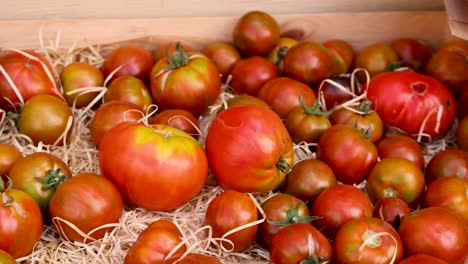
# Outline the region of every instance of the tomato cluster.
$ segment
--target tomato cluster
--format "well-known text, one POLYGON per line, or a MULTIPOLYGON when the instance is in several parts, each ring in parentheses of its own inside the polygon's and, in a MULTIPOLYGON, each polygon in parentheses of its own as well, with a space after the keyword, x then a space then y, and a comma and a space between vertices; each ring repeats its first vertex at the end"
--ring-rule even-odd
MULTIPOLYGON (((0 106, 6 120, 14 122, 21 141, 9 139, 0 146, 0 260, 28 256, 40 238, 45 223, 53 225, 63 240, 85 243, 103 238, 115 228, 125 208, 169 213, 189 203, 207 188, 223 189, 207 201, 202 225, 210 231, 205 234, 225 252, 243 252, 253 247, 264 248, 273 263, 405 263, 428 260, 432 263, 465 263, 468 258, 468 71, 468 42, 460 40, 447 43, 433 51, 419 40, 406 38, 372 44, 358 51, 346 40, 332 39, 322 42, 282 37, 279 23, 266 12, 252 11, 239 18, 233 29, 231 42, 216 42, 198 50, 189 43, 175 41, 161 45, 152 52, 141 46, 126 44, 112 50, 100 66, 78 61, 63 66, 59 74, 45 57, 35 51, 10 51, 0 56, 0 106), (47 151, 26 152, 24 146, 67 148, 68 143, 84 138, 74 133, 75 126, 85 126, 86 138, 98 153, 99 171, 76 171, 63 159, 47 151), (82 117, 91 111, 90 119, 82 117)), ((157 218, 131 243, 123 263, 221 263, 221 259, 196 252, 183 239, 184 230, 171 221, 157 218)))

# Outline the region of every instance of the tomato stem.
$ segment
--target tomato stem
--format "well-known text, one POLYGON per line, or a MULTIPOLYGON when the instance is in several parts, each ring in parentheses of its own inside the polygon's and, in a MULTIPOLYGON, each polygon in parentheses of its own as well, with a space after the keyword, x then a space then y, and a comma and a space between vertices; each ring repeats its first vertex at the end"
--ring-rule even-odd
POLYGON ((289 174, 292 170, 291 166, 289 165, 287 161, 284 157, 280 157, 279 161, 276 164, 276 168, 280 170, 282 172, 286 174, 289 174))
POLYGON ((191 56, 190 54, 186 53, 180 43, 181 42, 177 42, 175 50, 172 57, 171 57, 166 49, 165 54, 165 56, 169 63, 170 64, 165 67, 166 70, 171 70, 176 69, 180 67, 185 66, 187 65, 191 56))
POLYGON ((366 99, 364 99, 356 108, 359 112, 363 113, 363 115, 369 114, 373 111, 371 111, 372 102, 370 100, 366 99))
POLYGON ((43 178, 39 177, 34 178, 41 183, 42 183, 44 189, 46 190, 50 190, 55 193, 57 187, 66 179, 66 175, 60 174, 61 172, 61 168, 57 168, 55 171, 51 169, 47 173, 46 177, 43 178))
POLYGON ((301 106, 306 114, 311 115, 321 116, 328 117, 336 110, 332 109, 328 111, 321 111, 320 108, 320 104, 319 100, 316 100, 313 106, 311 107, 305 105, 303 97, 299 97, 299 101, 301 106))
POLYGON ((299 215, 299 209, 303 202, 298 202, 293 208, 289 208, 286 213, 287 215, 286 219, 285 219, 281 221, 271 221, 267 219, 267 221, 269 224, 281 226, 286 226, 295 223, 311 222, 316 220, 320 217, 314 216, 303 216, 299 215))
POLYGON ((399 61, 390 63, 389 67, 389 71, 394 71, 399 68, 400 68, 404 65, 404 61, 402 60, 403 61, 399 61))

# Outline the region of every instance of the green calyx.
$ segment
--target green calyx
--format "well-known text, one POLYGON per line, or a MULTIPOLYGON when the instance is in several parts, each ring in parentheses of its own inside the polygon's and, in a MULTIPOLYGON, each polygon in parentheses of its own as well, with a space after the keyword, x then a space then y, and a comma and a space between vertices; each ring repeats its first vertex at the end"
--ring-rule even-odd
POLYGON ((319 116, 328 117, 335 111, 332 109, 328 111, 323 111, 320 109, 320 105, 319 100, 316 100, 313 106, 311 107, 305 105, 303 97, 299 97, 299 101, 302 108, 305 113, 309 115, 314 115, 319 116))
POLYGON ((187 65, 191 56, 191 55, 185 52, 180 44, 180 42, 176 43, 176 47, 172 57, 171 57, 166 49, 165 53, 165 57, 168 61, 169 63, 170 64, 165 67, 166 70, 173 70, 183 66, 187 65))
POLYGON ((13 183, 9 177, 5 176, 7 179, 7 183, 6 181, 7 186, 5 189, 5 187, 3 179, 3 176, 0 176, 0 192, 5 192, 5 190, 9 189, 13 189, 13 183))
POLYGON ((12 189, 13 188, 13 184, 11 180, 7 177, 7 183, 8 185, 6 189, 5 188, 3 180, 3 177, 0 177, 0 191, 2 198, 2 205, 6 207, 11 206, 13 202, 13 199, 7 195, 5 191, 8 189, 12 189))
POLYGON ((278 62, 282 61, 287 52, 289 48, 286 46, 280 46, 277 52, 278 60, 278 62))
POLYGON ((280 170, 282 172, 286 174, 288 174, 290 173, 292 169, 290 165, 288 163, 286 159, 282 156, 276 164, 276 168, 280 170))
POLYGON ((303 216, 299 215, 299 210, 300 206, 304 203, 300 202, 297 205, 292 208, 288 208, 286 215, 287 213, 287 218, 281 221, 271 221, 267 219, 267 221, 269 224, 281 226, 285 226, 296 223, 312 222, 318 219, 318 217, 314 216, 303 216))
POLYGON ((57 168, 56 170, 52 170, 52 169, 48 171, 46 177, 43 178, 37 177, 35 179, 40 182, 45 190, 49 190, 53 192, 55 192, 58 186, 67 178, 65 175, 61 174, 61 168, 57 168))
POLYGON ((317 255, 312 255, 298 263, 303 264, 318 264, 327 263, 327 262, 323 257, 315 256, 317 255))
POLYGON ((404 61, 398 61, 390 63, 388 67, 389 71, 394 71, 399 68, 400 68, 404 65, 404 61))
POLYGON ((365 99, 355 108, 360 112, 362 112, 365 116, 365 114, 369 114, 372 113, 372 108, 371 110, 372 102, 370 100, 366 99, 365 99))

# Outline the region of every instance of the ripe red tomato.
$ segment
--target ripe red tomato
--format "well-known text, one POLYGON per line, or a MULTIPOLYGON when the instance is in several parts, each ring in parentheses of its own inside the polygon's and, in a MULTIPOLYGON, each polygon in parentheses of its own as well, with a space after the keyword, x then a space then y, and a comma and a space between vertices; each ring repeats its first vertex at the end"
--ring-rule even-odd
MULTIPOLYGON (((59 218, 68 221, 74 225, 80 230, 86 234, 99 227, 107 224, 118 223, 123 209, 123 203, 122 198, 116 187, 108 179, 103 176, 92 173, 82 173, 72 177, 58 186, 56 192, 50 201, 49 209, 54 225, 62 237, 71 241, 89 242, 93 239, 85 238, 68 225, 58 221, 54 221, 54 218, 59 218)), ((102 228, 88 235, 95 239, 100 239, 108 232, 112 231, 113 227, 102 228)))
POLYGON ((387 222, 393 226, 397 230, 403 218, 411 214, 411 211, 407 203, 401 199, 397 197, 385 197, 377 201, 375 205, 373 212, 373 216, 381 219, 387 222))
POLYGON ((176 49, 177 44, 178 44, 187 52, 192 52, 196 50, 190 45, 188 43, 182 42, 176 41, 178 42, 173 41, 161 45, 155 50, 153 54, 154 62, 157 63, 160 59, 165 58, 166 53, 166 51, 169 56, 173 56, 176 49))
POLYGON ((136 241, 128 251, 124 260, 124 264, 144 263, 165 264, 169 264, 174 262, 182 256, 187 250, 186 246, 184 245, 177 250, 170 258, 166 259, 166 258, 172 250, 182 242, 182 235, 180 231, 174 223, 168 220, 164 220, 157 220, 152 223, 144 230, 140 233, 136 241))
POLYGON ((150 210, 166 211, 174 209, 188 202, 200 192, 208 177, 208 162, 204 151, 200 144, 191 136, 180 130, 161 124, 148 126, 135 122, 124 122, 112 128, 105 134, 99 147, 99 158, 101 170, 118 188, 127 203, 150 210), (125 142, 125 144, 116 144, 116 142, 125 142))
POLYGON ((181 260, 176 263, 180 264, 222 264, 220 260, 216 258, 211 256, 193 253, 191 253, 189 254, 181 260))
POLYGON ((289 225, 277 232, 272 239, 270 253, 270 257, 273 263, 278 264, 301 263, 303 262, 308 263, 326 263, 332 258, 332 247, 330 243, 323 234, 322 234, 309 223, 298 223, 289 225))
POLYGON ((321 83, 321 88, 320 86, 316 89, 319 97, 323 97, 323 103, 325 104, 321 105, 327 109, 332 109, 337 105, 345 102, 353 98, 352 94, 358 93, 360 91, 352 91, 350 77, 342 76, 331 76, 329 80, 340 85, 344 90, 340 89, 339 87, 334 84, 330 82, 325 82, 321 83))
POLYGON ((347 184, 359 183, 366 179, 373 167, 377 162, 378 155, 377 150, 373 143, 366 139, 364 135, 360 133, 357 129, 341 124, 337 124, 325 131, 321 136, 318 143, 317 153, 317 158, 331 167, 338 181, 347 184))
POLYGON ((147 112, 148 108, 153 102, 151 94, 149 90, 143 82, 139 79, 135 77, 126 75, 118 77, 111 82, 106 93, 104 97, 104 103, 112 101, 122 101, 134 104, 136 106, 145 113, 147 112))
POLYGON ((200 129, 200 125, 198 119, 195 118, 191 112, 181 109, 168 109, 162 111, 155 116, 152 120, 151 124, 162 124, 170 126, 181 130, 189 134, 195 138, 198 138, 200 129))
POLYGON ((258 56, 254 56, 245 59, 239 60, 234 66, 231 74, 232 76, 231 86, 234 91, 238 94, 246 94, 256 96, 262 87, 269 81, 274 79, 278 77, 278 71, 276 67, 272 62, 265 58, 258 56))
MULTIPOLYGON (((213 237, 217 238, 221 238, 228 232, 238 227, 254 222, 258 220, 258 215, 256 206, 252 199, 247 194, 231 190, 226 190, 211 201, 208 206, 205 217, 205 224, 211 226, 213 229, 213 237)), ((255 239, 256 234, 258 229, 257 224, 243 229, 224 237, 232 242, 234 247, 230 244, 226 242, 221 242, 224 248, 229 250, 233 248, 233 252, 241 252, 247 249, 255 239)))
POLYGON ((222 77, 223 82, 225 82, 230 74, 236 62, 240 60, 241 56, 237 50, 232 44, 228 43, 217 42, 211 44, 205 48, 202 52, 204 54, 215 63, 222 77))
POLYGON ((457 128, 456 135, 456 140, 459 147, 465 151, 468 151, 468 116, 467 116, 462 119, 461 119, 457 128))
POLYGON ((2 176, 9 175, 11 169, 18 159, 22 158, 23 154, 14 146, 9 144, 4 144, 0 143, 0 177, 2 176))
POLYGON ((290 137, 279 116, 271 110, 262 106, 249 104, 231 107, 219 113, 209 127, 206 139, 206 151, 210 166, 216 180, 226 189, 232 189, 243 192, 266 192, 277 188, 283 181, 294 161, 293 145, 290 137), (226 158, 226 153, 229 153, 229 158, 226 158))
POLYGON ((373 210, 372 205, 368 197, 358 188, 350 185, 338 184, 330 187, 323 191, 317 198, 312 206, 311 215, 322 217, 321 218, 313 222, 313 225, 323 233, 328 238, 334 237, 339 228, 347 222, 353 219, 368 217, 371 217, 373 210))
POLYGON ((277 66, 279 72, 282 73, 283 71, 283 59, 285 55, 290 48, 298 43, 299 42, 295 39, 286 37, 281 37, 276 45, 270 52, 267 57, 267 58, 277 66))
POLYGON ((9 254, 9 253, 5 251, 0 249, 0 263, 5 264, 15 264, 17 263, 14 257, 9 254))
POLYGON ((392 41, 391 46, 401 60, 401 66, 410 68, 418 72, 423 72, 428 62, 432 55, 430 51, 427 46, 420 41, 415 39, 409 38, 400 38, 392 41))
POLYGON ((468 181, 468 152, 458 149, 447 149, 437 153, 435 156, 433 156, 427 165, 425 172, 426 183, 429 184, 438 178, 444 177, 455 176, 468 181))
POLYGON ((332 125, 328 118, 330 112, 324 112, 319 109, 320 106, 317 100, 311 108, 302 103, 302 106, 295 107, 290 111, 286 117, 285 125, 294 143, 306 142, 310 143, 312 142, 316 142, 324 132, 332 126, 332 125))
POLYGON ((424 169, 424 154, 421 147, 417 141, 413 138, 409 136, 405 135, 394 135, 385 138, 377 144, 377 149, 380 159, 398 157, 404 158, 416 164, 420 169, 424 169))
POLYGON ((337 64, 336 70, 333 75, 343 74, 348 72, 353 64, 355 56, 356 56, 354 48, 347 42, 343 40, 339 39, 334 39, 323 42, 323 46, 327 48, 336 58, 337 64))
POLYGON ((384 72, 391 70, 392 64, 396 63, 400 59, 395 51, 390 45, 383 43, 375 43, 366 47, 357 53, 355 61, 355 68, 362 68, 366 69, 371 77, 384 72))
POLYGON ((417 254, 409 257, 400 262, 400 264, 448 264, 448 263, 440 259, 433 257, 429 255, 423 254, 417 254))
POLYGON ((405 256, 409 256, 417 254, 426 254, 438 258, 452 264, 463 264, 468 257, 468 229, 462 218, 447 209, 439 207, 430 207, 416 212, 411 215, 404 218, 398 231, 404 247, 405 256))
POLYGON ((398 234, 390 224, 380 219, 371 217, 356 219, 348 221, 339 229, 333 242, 333 263, 340 264, 344 263, 349 264, 359 263, 360 264, 377 264, 398 263, 403 257, 403 248, 402 243, 398 234))
POLYGON ((380 74, 371 79, 367 92, 368 97, 372 102, 384 125, 396 127, 409 134, 418 134, 424 125, 422 132, 434 138, 444 135, 451 127, 455 118, 456 111, 455 100, 453 96, 447 88, 434 78, 411 71, 397 71, 380 74), (424 124, 426 118, 428 122, 424 124))
POLYGON ((55 143, 58 145, 62 145, 64 140, 59 140, 60 136, 64 133, 67 127, 68 120, 71 118, 72 124, 66 135, 67 142, 69 141, 74 121, 74 117, 72 111, 65 101, 53 96, 45 94, 42 94, 31 97, 30 99, 24 106, 21 111, 18 121, 18 129, 19 133, 26 135, 36 144, 43 142, 44 144, 51 145, 55 143))
POLYGON ((234 27, 232 36, 234 44, 243 55, 248 56, 265 56, 273 49, 280 39, 280 28, 277 22, 273 17, 266 13, 261 11, 250 11, 252 12, 245 13, 237 22, 234 27))
POLYGON ((177 45, 173 56, 159 60, 154 66, 151 71, 150 87, 153 98, 161 110, 173 108, 178 109, 184 109, 190 111, 196 118, 205 112, 209 106, 215 102, 221 90, 221 81, 219 72, 215 64, 209 59, 201 53, 193 52, 186 53, 180 45, 177 45))

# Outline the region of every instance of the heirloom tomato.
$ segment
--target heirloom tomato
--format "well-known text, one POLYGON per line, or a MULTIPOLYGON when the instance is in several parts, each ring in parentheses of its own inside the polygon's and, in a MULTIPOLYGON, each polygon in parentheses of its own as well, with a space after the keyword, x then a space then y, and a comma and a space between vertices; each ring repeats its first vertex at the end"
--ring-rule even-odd
POLYGON ((373 212, 373 216, 381 219, 387 222, 393 226, 397 230, 403 218, 411 214, 411 211, 407 203, 401 199, 397 197, 386 197, 379 200, 375 205, 373 212))
POLYGON ((215 63, 217 67, 219 72, 222 76, 222 81, 226 81, 232 70, 236 62, 240 60, 241 58, 240 54, 234 46, 228 43, 215 42, 211 44, 205 48, 202 52, 204 54, 215 63))
POLYGON ((179 42, 173 41, 161 45, 155 50, 153 54, 154 62, 157 63, 160 59, 165 58, 166 54, 166 52, 169 56, 173 56, 176 49, 178 42, 182 48, 187 52, 191 52, 195 51, 195 49, 187 43, 183 42, 179 42))
POLYGON ((231 86, 234 91, 238 94, 248 94, 256 97, 260 89, 269 81, 278 78, 278 70, 272 62, 265 58, 258 56, 254 56, 245 59, 239 60, 234 66, 231 74, 232 76, 231 86))
POLYGON ((418 72, 423 72, 428 62, 432 55, 430 51, 427 46, 420 41, 410 38, 400 38, 392 41, 391 46, 401 60, 399 63, 404 67, 408 67, 418 72))
POLYGON ((468 116, 467 116, 462 119, 461 119, 457 128, 456 135, 456 140, 458 145, 462 150, 467 151, 468 151, 468 116))
POLYGON ((339 39, 332 39, 334 40, 329 40, 323 43, 323 46, 327 48, 335 57, 336 55, 336 59, 337 65, 336 63, 335 71, 333 75, 337 75, 347 73, 350 69, 354 62, 355 52, 354 48, 347 42, 343 40, 339 39))
POLYGON ((328 79, 329 81, 323 81, 317 89, 318 97, 322 99, 324 104, 325 105, 321 105, 327 109, 332 109, 337 105, 353 99, 353 94, 356 94, 360 91, 353 91, 350 78, 345 76, 334 76, 328 79), (340 84, 340 87, 336 86, 340 84))
POLYGON ((14 146, 9 144, 4 144, 0 143, 0 177, 5 175, 9 175, 11 169, 18 159, 22 158, 23 154, 14 146))
POLYGON ((122 101, 134 104, 136 106, 142 111, 146 113, 153 100, 151 94, 149 90, 143 82, 139 79, 135 77, 126 75, 118 77, 111 82, 106 93, 104 97, 104 103, 112 101, 122 101))
POLYGON ((451 176, 455 176, 468 181, 468 152, 458 149, 447 149, 437 153, 432 157, 427 165, 425 172, 425 176, 427 184, 431 183, 438 178, 451 176))
POLYGON ((398 62, 399 58, 397 54, 390 45, 383 43, 375 43, 366 47, 357 53, 355 61, 355 68, 363 68, 368 71, 371 77, 383 72, 390 71, 393 65, 398 62))
POLYGON ((166 109, 157 114, 152 120, 151 124, 162 124, 170 126, 181 130, 187 133, 196 138, 198 138, 200 129, 200 125, 198 119, 195 118, 192 113, 186 110, 180 109, 166 109))
POLYGON ((420 169, 424 169, 424 154, 422 149, 418 142, 413 138, 409 136, 405 135, 394 135, 385 138, 377 144, 377 149, 380 159, 398 157, 404 158, 416 164, 420 169))
POLYGON ((17 264, 16 259, 7 252, 3 250, 0 249, 0 263, 5 264, 17 264))
POLYGON ((447 262, 437 258, 433 257, 429 255, 423 254, 417 254, 409 257, 400 262, 400 264, 448 264, 447 262))
POLYGON ((324 112, 320 110, 320 105, 317 100, 311 108, 305 105, 302 98, 299 99, 301 106, 296 107, 291 110, 286 117, 285 125, 292 139, 295 143, 306 142, 310 143, 312 142, 316 142, 324 132, 332 126, 332 125, 328 117, 332 112, 324 112))

